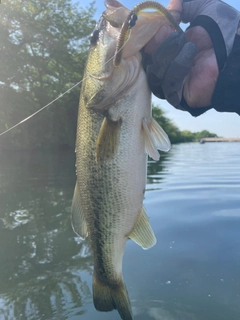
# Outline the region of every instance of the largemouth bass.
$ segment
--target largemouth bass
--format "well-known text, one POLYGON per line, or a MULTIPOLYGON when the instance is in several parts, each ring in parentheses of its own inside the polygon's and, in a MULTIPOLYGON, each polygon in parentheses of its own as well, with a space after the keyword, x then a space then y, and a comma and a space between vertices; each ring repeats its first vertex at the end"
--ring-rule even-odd
POLYGON ((81 91, 77 130, 76 151, 76 162, 77 178, 72 207, 72 225, 75 232, 84 240, 88 235, 93 254, 94 262, 93 285, 93 300, 96 309, 100 311, 110 311, 116 308, 123 320, 132 320, 132 315, 130 302, 122 274, 122 262, 126 241, 130 238, 145 249, 152 247, 157 242, 143 206, 143 200, 146 182, 147 154, 155 160, 159 159, 158 149, 169 151, 170 143, 166 134, 151 116, 151 94, 147 84, 145 72, 142 67, 140 51, 167 19, 155 12, 140 13, 137 18, 134 14, 129 22, 130 33, 125 40, 118 66, 114 66, 113 57, 120 40, 119 36, 122 25, 129 17, 130 11, 115 0, 106 0, 105 4, 107 8, 103 14, 91 37, 91 46, 86 66, 84 80, 81 91))

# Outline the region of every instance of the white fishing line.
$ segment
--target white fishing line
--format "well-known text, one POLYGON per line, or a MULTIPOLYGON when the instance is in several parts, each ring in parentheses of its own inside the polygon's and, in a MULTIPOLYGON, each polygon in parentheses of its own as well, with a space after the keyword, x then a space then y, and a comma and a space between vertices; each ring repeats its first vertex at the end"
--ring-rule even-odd
MULTIPOLYGON (((93 74, 88 74, 87 76, 77 83, 70 88, 68 90, 61 94, 56 98, 40 109, 24 119, 19 122, 6 130, 4 132, 0 133, 0 137, 1 136, 14 129, 30 119, 42 111, 50 106, 55 102, 68 93, 85 80, 91 76, 95 77, 94 76, 93 74)), ((126 41, 117 53, 122 50, 129 40, 130 39, 131 31, 130 29, 129 35, 126 41)), ((104 66, 112 60, 114 59, 115 55, 115 53, 110 59, 103 64, 103 66, 104 66)))
POLYGON ((73 86, 65 92, 64 93, 59 95, 59 96, 43 107, 41 108, 37 111, 31 115, 24 119, 19 122, 13 126, 1 133, 0 132, 0 136, 1 136, 15 128, 25 122, 33 117, 37 114, 39 113, 48 107, 63 96, 69 92, 75 87, 79 85, 81 82, 85 80, 86 79, 82 79, 82 80, 73 86))

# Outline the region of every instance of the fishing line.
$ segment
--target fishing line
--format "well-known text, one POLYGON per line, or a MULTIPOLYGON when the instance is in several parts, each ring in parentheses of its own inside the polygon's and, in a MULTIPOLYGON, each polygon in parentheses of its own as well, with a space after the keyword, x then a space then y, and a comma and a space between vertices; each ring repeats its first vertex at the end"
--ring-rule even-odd
MULTIPOLYGON (((135 23, 136 19, 133 14, 137 15, 141 11, 148 8, 152 8, 158 11, 167 17, 167 18, 172 24, 175 28, 177 30, 181 29, 168 11, 163 6, 158 3, 154 1, 147 1, 138 4, 134 8, 130 13, 129 17, 125 21, 122 26, 117 44, 116 51, 112 57, 102 65, 104 66, 112 60, 114 61, 114 65, 115 67, 119 65, 121 60, 121 52, 125 45, 126 45, 130 38, 131 33, 131 29, 129 29, 129 24, 133 23, 132 27, 135 23)), ((11 127, 0 134, 1 136, 12 130, 33 117, 51 105, 73 89, 80 84, 89 77, 94 77, 93 73, 88 75, 69 89, 63 93, 43 107, 31 115, 27 117, 11 127)))
MULTIPOLYGON (((0 133, 0 137, 1 136, 14 129, 30 119, 42 111, 50 106, 55 102, 61 98, 72 90, 77 86, 83 82, 83 81, 92 76, 94 79, 94 75, 92 74, 88 74, 87 76, 77 83, 70 88, 68 90, 61 94, 56 98, 40 109, 24 119, 19 122, 6 130, 4 132, 0 133)), ((128 37, 126 41, 120 49, 119 47, 119 51, 121 51, 127 43, 129 41, 131 33, 131 29, 128 37)), ((106 61, 103 65, 104 66, 112 60, 114 59, 116 52, 110 59, 106 61)))
POLYGON ((44 110, 45 109, 56 101, 69 92, 83 81, 86 79, 82 79, 82 80, 73 86, 65 92, 61 94, 56 98, 46 105, 31 115, 24 119, 19 122, 13 126, 1 133, 0 132, 0 136, 1 136, 15 128, 25 122, 33 117, 37 114, 44 110))
MULTIPOLYGON (((133 14, 137 15, 141 11, 148 8, 152 8, 158 11, 167 17, 167 18, 172 24, 175 28, 177 30, 181 29, 177 24, 171 15, 163 6, 158 3, 154 1, 147 1, 138 4, 134 8, 130 13, 129 17, 125 21, 122 26, 117 44, 116 51, 113 56, 107 61, 102 65, 104 66, 112 60, 114 61, 114 66, 116 67, 120 64, 121 58, 121 52, 122 50, 129 40, 131 33, 131 29, 129 29, 129 24, 133 23, 132 27, 135 23, 136 19, 133 14)), ((93 73, 88 75, 69 89, 63 93, 43 107, 31 115, 27 117, 11 127, 0 134, 1 136, 12 130, 33 117, 51 105, 73 89, 80 84, 89 77, 94 77, 93 73)))

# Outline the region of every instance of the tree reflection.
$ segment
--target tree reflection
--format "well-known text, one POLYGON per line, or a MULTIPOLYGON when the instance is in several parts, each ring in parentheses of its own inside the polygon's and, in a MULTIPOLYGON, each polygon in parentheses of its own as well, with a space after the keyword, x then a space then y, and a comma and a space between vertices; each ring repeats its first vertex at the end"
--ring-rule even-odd
POLYGON ((170 153, 161 153, 161 156, 159 161, 154 161, 150 159, 149 158, 148 164, 148 168, 147 183, 150 184, 157 183, 161 183, 166 173, 165 172, 166 162, 169 161, 171 156, 170 153))
MULTIPOLYGON (((80 241, 72 231, 70 220, 70 210, 73 191, 75 183, 75 161, 73 154, 15 154, 0 157, 0 270, 0 313, 4 319, 68 319, 75 316, 84 314, 87 301, 92 302, 90 288, 92 280, 93 261, 87 241, 80 241)), ((164 178, 166 161, 169 161, 169 154, 164 154, 158 162, 149 162, 148 169, 148 183, 160 183, 164 178)))
POLYGON ((21 166, 18 166, 19 159, 0 163, 0 201, 1 205, 0 212, 1 223, 0 228, 0 312, 5 319, 68 319, 70 315, 80 315, 85 312, 83 307, 91 296, 89 285, 91 278, 93 261, 87 241, 79 241, 71 229, 70 218, 70 210, 73 188, 75 181, 74 164, 71 172, 66 172, 66 168, 72 167, 68 165, 74 162, 74 158, 67 156, 60 158, 58 154, 49 158, 23 155, 21 166))

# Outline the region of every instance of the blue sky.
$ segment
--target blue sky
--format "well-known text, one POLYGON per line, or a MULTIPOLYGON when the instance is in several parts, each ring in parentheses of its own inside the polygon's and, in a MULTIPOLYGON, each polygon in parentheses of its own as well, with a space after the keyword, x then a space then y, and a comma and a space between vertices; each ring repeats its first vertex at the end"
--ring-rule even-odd
MULTIPOLYGON (((181 111, 177 110, 170 105, 165 101, 153 97, 153 102, 161 107, 165 110, 167 115, 181 130, 200 131, 206 129, 219 135, 219 136, 230 137, 240 137, 240 118, 237 114, 223 113, 219 113, 214 110, 209 111, 197 118, 193 117, 186 112, 181 111)), ((97 10, 96 15, 96 20, 105 9, 104 0, 95 0, 97 10)), ((132 9, 137 3, 141 2, 141 0, 122 0, 121 3, 130 9, 132 9)), ((240 0, 227 0, 229 1, 224 1, 235 8, 240 11, 240 0)), ((83 6, 90 1, 81 0, 79 5, 83 6)), ((160 2, 167 7, 168 1, 164 0, 160 2)))

